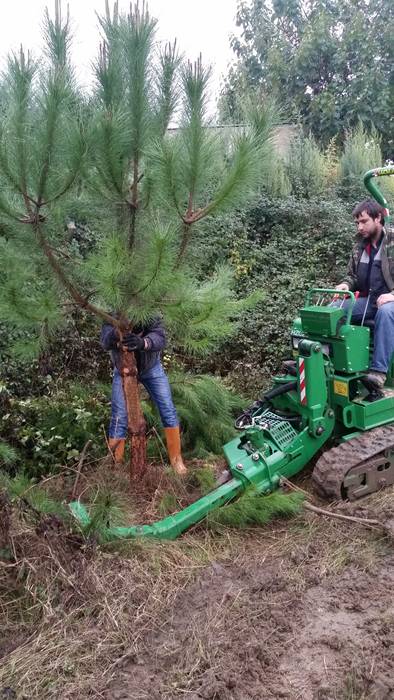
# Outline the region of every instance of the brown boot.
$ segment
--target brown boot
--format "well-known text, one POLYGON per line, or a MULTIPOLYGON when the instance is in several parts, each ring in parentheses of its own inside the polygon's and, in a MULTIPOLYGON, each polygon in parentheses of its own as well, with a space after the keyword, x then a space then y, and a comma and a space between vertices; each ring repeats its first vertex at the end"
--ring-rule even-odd
POLYGON ((176 427, 170 427, 164 428, 168 454, 171 466, 178 475, 183 475, 187 474, 187 470, 183 462, 181 451, 180 431, 178 426, 176 427))
POLYGON ((108 438, 108 446, 111 452, 115 465, 117 465, 123 462, 124 457, 126 438, 108 438))

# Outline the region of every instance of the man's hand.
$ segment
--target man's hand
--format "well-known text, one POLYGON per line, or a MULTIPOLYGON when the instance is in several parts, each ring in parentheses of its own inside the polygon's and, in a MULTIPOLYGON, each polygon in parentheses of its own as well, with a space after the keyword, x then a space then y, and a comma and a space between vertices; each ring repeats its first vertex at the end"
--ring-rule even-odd
POLYGON ((138 335, 132 333, 128 333, 123 336, 122 345, 126 347, 127 351, 132 352, 138 350, 143 350, 145 347, 144 339, 138 335))
POLYGON ((377 300, 377 305, 379 309, 382 305, 383 305, 390 302, 394 302, 394 294, 392 293, 386 293, 381 295, 380 295, 377 300))
POLYGON ((343 291, 349 291, 349 285, 346 283, 339 283, 335 288, 336 290, 343 291))

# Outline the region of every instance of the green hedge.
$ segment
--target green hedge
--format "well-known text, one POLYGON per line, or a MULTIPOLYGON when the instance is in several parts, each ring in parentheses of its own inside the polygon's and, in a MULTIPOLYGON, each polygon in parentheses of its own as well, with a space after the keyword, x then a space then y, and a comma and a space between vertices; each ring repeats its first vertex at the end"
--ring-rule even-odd
POLYGON ((237 274, 239 294, 246 294, 257 287, 264 290, 265 297, 258 307, 244 314, 240 321, 238 335, 224 346, 209 362, 198 367, 226 375, 235 388, 255 397, 272 372, 278 368, 282 359, 289 356, 289 330, 308 289, 314 286, 331 286, 339 281, 344 273, 354 237, 355 230, 351 215, 351 207, 337 199, 328 201, 289 198, 275 201, 264 196, 250 212, 239 212, 237 216, 224 218, 212 230, 207 226, 200 236, 199 253, 205 265, 212 268, 226 258, 230 258, 237 274))

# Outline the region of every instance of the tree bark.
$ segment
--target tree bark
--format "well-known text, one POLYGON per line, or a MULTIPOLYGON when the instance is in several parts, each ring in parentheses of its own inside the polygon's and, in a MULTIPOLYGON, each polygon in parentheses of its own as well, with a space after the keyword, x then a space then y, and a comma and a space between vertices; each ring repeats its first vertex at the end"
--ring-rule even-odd
POLYGON ((124 351, 122 354, 122 372, 123 386, 127 410, 128 422, 128 430, 131 450, 130 459, 130 477, 132 481, 140 480, 146 472, 146 424, 141 406, 139 387, 137 375, 137 366, 135 356, 133 352, 124 351))

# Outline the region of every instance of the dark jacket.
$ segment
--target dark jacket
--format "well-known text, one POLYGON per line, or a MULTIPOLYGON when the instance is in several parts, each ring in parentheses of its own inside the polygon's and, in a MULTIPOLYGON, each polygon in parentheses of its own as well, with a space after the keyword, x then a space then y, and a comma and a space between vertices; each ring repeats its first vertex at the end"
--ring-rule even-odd
MULTIPOLYGON (((381 244, 380 261, 381 259, 381 271, 383 279, 388 291, 394 291, 394 227, 390 226, 386 226, 383 230, 383 240, 381 244)), ((359 264, 368 244, 365 240, 358 240, 353 249, 348 265, 347 274, 344 280, 349 286, 349 291, 358 291, 358 270, 359 264)))
MULTIPOLYGON (((162 321, 157 318, 143 325, 135 325, 133 329, 134 333, 138 334, 147 339, 150 346, 148 350, 135 351, 137 366, 139 374, 141 374, 152 367, 160 361, 161 352, 164 348, 166 344, 166 339, 165 330, 162 321)), ((118 341, 114 333, 114 327, 110 324, 103 324, 101 331, 100 341, 104 350, 111 351, 111 357, 113 364, 117 369, 121 369, 121 356, 122 350, 118 350, 118 341)))

